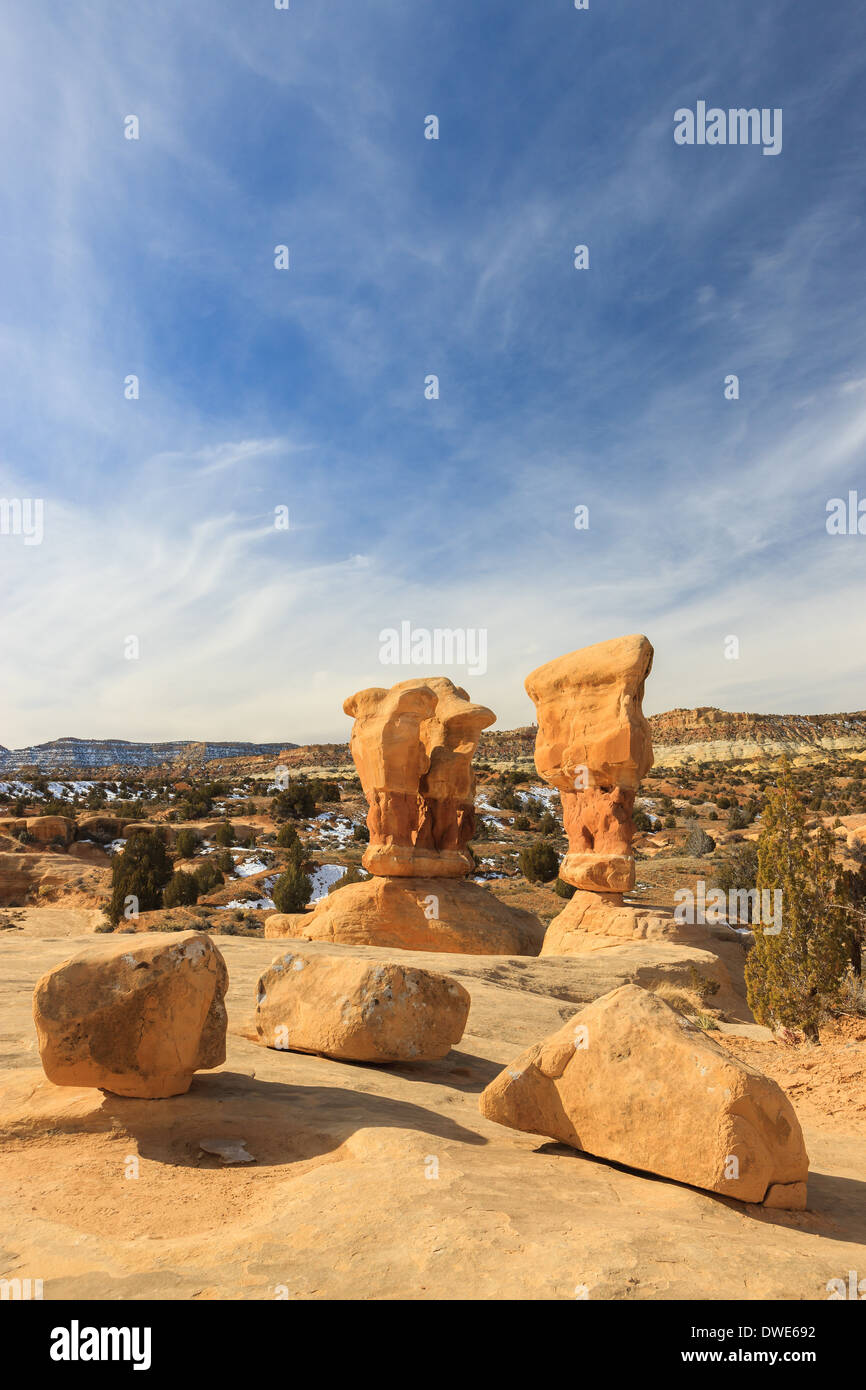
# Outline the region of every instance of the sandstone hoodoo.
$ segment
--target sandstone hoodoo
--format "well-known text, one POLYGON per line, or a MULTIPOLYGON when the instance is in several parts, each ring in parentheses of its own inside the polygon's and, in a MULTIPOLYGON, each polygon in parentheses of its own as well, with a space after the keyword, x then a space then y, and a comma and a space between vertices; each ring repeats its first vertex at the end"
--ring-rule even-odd
POLYGON ((679 926, 670 912, 654 912, 625 905, 623 894, 635 886, 633 811, 640 780, 654 763, 650 729, 641 707, 644 685, 652 665, 653 647, 645 636, 632 635, 600 643, 557 658, 532 672, 524 684, 539 713, 534 762, 541 777, 559 790, 569 849, 559 868, 559 877, 579 890, 547 929, 541 954, 572 954, 615 946, 629 939, 696 940, 706 934, 679 926))
POLYGON ((351 750, 369 806, 370 843, 362 862, 374 877, 362 883, 351 884, 320 900, 311 914, 270 914, 265 920, 266 937, 290 937, 443 952, 538 955, 543 938, 543 927, 533 913, 507 906, 486 889, 464 879, 473 867, 467 846, 475 830, 473 757, 481 731, 496 719, 491 710, 471 702, 466 692, 442 676, 405 681, 388 690, 373 687, 346 699, 343 710, 354 717, 351 750))
POLYGON ((481 731, 496 720, 492 710, 470 702, 467 692, 442 676, 403 681, 390 689, 372 688, 357 693, 344 701, 344 712, 354 718, 350 747, 370 809, 367 821, 371 839, 362 863, 371 873, 383 876, 464 877, 473 865, 464 848, 475 830, 475 780, 471 764, 481 731))
POLYGON ((621 893, 634 887, 635 875, 631 846, 634 833, 632 817, 637 787, 653 762, 650 729, 641 707, 645 681, 652 667, 653 649, 646 636, 634 635, 608 641, 562 656, 531 672, 524 684, 537 709, 538 729, 535 751, 536 766, 541 777, 560 792, 569 850, 560 868, 560 878, 576 887, 598 892, 621 893))
POLYGON ((808 1160, 800 1126, 791 1104, 777 1083, 731 1055, 667 1004, 637 986, 625 985, 589 1004, 550 1037, 521 1054, 481 1094, 479 1105, 486 1118, 515 1129, 540 1134, 598 1157, 744 1201, 779 1208, 805 1208, 808 1160))
POLYGON ((224 1001, 228 980, 224 959, 205 933, 186 933, 130 935, 95 944, 55 967, 39 980, 34 991, 34 1017, 43 1068, 48 1079, 58 1085, 99 1088, 121 1096, 145 1098, 166 1097, 186 1093, 196 1070, 219 1067, 225 1060, 227 1018, 224 1001))
POLYGON ((258 982, 255 1030, 263 1045, 280 1050, 316 1053, 337 1059, 379 1063, 437 1060, 445 1056, 463 1035, 471 1000, 464 987, 449 976, 390 962, 379 962, 346 953, 323 954, 297 948, 277 958, 258 982))

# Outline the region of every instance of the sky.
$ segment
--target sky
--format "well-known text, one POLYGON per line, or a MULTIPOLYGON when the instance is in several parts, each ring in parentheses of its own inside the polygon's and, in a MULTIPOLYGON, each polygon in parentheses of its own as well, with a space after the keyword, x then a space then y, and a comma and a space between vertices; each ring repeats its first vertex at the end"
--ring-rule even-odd
POLYGON ((656 648, 645 711, 704 705, 761 712, 816 713, 866 709, 866 534, 828 535, 827 503, 855 491, 866 502, 866 349, 863 256, 866 167, 866 9, 856 0, 731 0, 715 7, 686 0, 489 0, 294 0, 282 11, 270 0, 4 2, 0 27, 0 498, 42 505, 40 540, 0 513, 0 744, 14 748, 59 737, 317 742, 349 736, 341 702, 356 689, 446 673, 510 728, 533 720, 524 676, 549 658, 624 633, 645 632, 656 648), (782 110, 783 146, 676 144, 675 112, 698 105, 782 110), (383 663, 383 632, 403 625, 486 634, 485 668, 383 663), (588 268, 575 269, 575 246, 588 246, 588 268))

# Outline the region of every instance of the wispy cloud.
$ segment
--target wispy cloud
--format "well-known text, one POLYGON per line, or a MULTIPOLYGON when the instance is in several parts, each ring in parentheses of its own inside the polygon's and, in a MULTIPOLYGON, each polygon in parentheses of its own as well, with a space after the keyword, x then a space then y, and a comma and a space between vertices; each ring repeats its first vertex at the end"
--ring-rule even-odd
POLYGON ((130 9, 103 0, 51 10, 11 0, 0 50, 3 437, 0 441, 0 496, 45 499, 44 544, 0 535, 4 584, 0 742, 12 746, 57 736, 342 738, 344 695, 412 673, 379 665, 378 632, 391 625, 488 628, 489 670, 469 683, 507 726, 533 718, 522 677, 544 658, 617 633, 644 629, 657 645, 649 708, 712 703, 790 712, 863 706, 865 538, 826 535, 826 499, 866 485, 866 366, 860 297, 866 16, 852 3, 827 13, 817 40, 812 17, 735 0, 718 13, 642 12, 620 0, 581 14, 551 0, 529 7, 444 0, 430 12, 392 0, 274 10, 214 0, 203 16, 163 0, 130 9), (673 110, 698 98, 785 108, 785 151, 773 161, 750 149, 677 149, 672 138, 673 110), (590 245, 590 270, 572 268, 575 244, 590 245), (274 269, 275 245, 291 246, 291 270, 274 269), (424 116, 440 116, 441 140, 424 140, 424 116), (740 661, 724 660, 726 634, 740 635, 740 661), (574 530, 575 505, 590 506, 590 530, 574 530), (138 114, 141 139, 124 140, 123 119, 138 114), (726 374, 739 375, 740 400, 724 400, 726 374), (427 374, 440 377, 440 399, 424 399, 427 374), (125 659, 127 636, 140 638, 140 658, 125 659), (128 375, 139 377, 139 399, 123 396, 128 375))

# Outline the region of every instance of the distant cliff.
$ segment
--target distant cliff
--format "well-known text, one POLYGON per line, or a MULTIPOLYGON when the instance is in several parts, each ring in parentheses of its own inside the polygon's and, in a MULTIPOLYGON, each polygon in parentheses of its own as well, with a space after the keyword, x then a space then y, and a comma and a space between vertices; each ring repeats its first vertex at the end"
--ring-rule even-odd
MULTIPOLYGON (((866 711, 825 715, 772 715, 726 712, 709 706, 692 709, 678 709, 649 717, 656 763, 675 763, 686 758, 709 762, 776 756, 784 751, 795 757, 830 750, 857 752, 866 750, 866 711)), ((348 743, 315 744, 175 741, 154 743, 66 738, 15 751, 0 747, 0 778, 23 767, 68 774, 106 769, 200 768, 212 777, 220 775, 220 763, 242 759, 224 772, 261 774, 262 766, 255 759, 271 759, 292 769, 352 767, 348 743)), ((537 730, 534 725, 513 730, 485 731, 480 737, 476 762, 496 764, 532 761, 537 730)))
POLYGON ((44 773, 78 771, 85 772, 90 769, 119 768, 142 769, 177 763, 195 766, 211 760, 236 757, 274 756, 293 745, 282 742, 268 744, 217 742, 175 741, 155 743, 140 743, 121 740, 99 740, 63 738, 31 747, 12 750, 0 746, 0 774, 12 772, 22 767, 35 768, 44 773))
POLYGON ((866 750, 866 711, 851 713, 819 715, 783 715, 727 712, 711 707, 701 707, 694 709, 678 709, 649 717, 657 762, 675 762, 689 756, 696 761, 714 761, 786 754, 797 756, 832 750, 856 752, 866 750))

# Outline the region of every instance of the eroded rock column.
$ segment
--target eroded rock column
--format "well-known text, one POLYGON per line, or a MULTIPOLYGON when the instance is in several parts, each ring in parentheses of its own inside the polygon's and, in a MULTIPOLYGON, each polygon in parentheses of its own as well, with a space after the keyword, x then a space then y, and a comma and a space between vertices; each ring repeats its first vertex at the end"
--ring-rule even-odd
POLYGON ((473 757, 481 731, 496 721, 493 711, 471 702, 466 692, 443 676, 409 680, 388 689, 370 688, 347 698, 343 711, 354 718, 350 747, 370 809, 367 820, 371 841, 362 861, 371 874, 386 877, 464 877, 473 866, 465 847, 475 831, 473 757))
POLYGON ((525 687, 536 706, 538 721, 535 760, 540 777, 560 791, 569 850, 560 868, 560 877, 580 890, 619 895, 635 886, 633 809, 637 787, 653 761, 650 729, 641 707, 645 681, 652 667, 653 647, 645 636, 633 635, 600 643, 558 658, 536 669, 526 678, 525 687))

